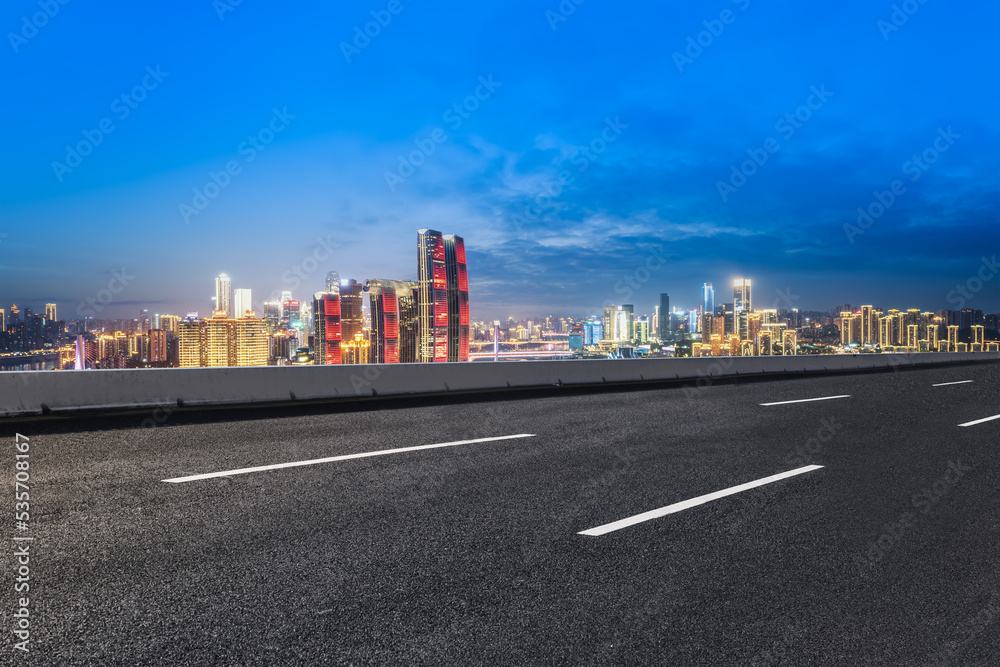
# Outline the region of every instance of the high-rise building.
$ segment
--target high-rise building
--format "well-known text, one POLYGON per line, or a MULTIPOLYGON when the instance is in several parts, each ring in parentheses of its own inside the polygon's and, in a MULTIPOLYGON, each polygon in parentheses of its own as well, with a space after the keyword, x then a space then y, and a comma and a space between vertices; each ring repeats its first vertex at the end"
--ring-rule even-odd
POLYGON ((262 366, 267 365, 269 356, 269 337, 265 321, 256 317, 254 310, 247 310, 241 318, 236 319, 232 327, 234 338, 232 349, 233 358, 229 361, 231 366, 262 366))
POLYGON ((702 311, 703 315, 714 316, 715 312, 715 294, 713 285, 710 281, 703 284, 702 291, 702 311))
POLYGON ((232 293, 230 277, 225 273, 221 273, 215 280, 215 296, 214 307, 216 311, 223 311, 227 318, 232 317, 232 306, 231 297, 232 293))
POLYGON ((6 315, 4 309, 0 309, 0 333, 6 332, 6 315))
POLYGON ((363 298, 362 285, 353 279, 342 281, 339 287, 341 323, 342 342, 354 340, 355 336, 363 331, 364 325, 364 316, 362 308, 363 298))
POLYGON ((321 365, 331 365, 342 364, 342 334, 340 293, 328 292, 315 292, 313 309, 314 331, 314 364, 321 365))
POLYGON ((161 329, 151 329, 149 332, 149 355, 148 359, 150 363, 163 365, 169 361, 168 354, 168 331, 161 329))
POLYGON ((202 347, 203 343, 201 332, 202 325, 201 321, 187 319, 179 322, 178 326, 179 350, 179 367, 201 367, 204 356, 202 347))
POLYGON ((20 311, 16 304, 12 304, 11 308, 10 317, 10 325, 12 328, 17 326, 20 321, 20 311))
POLYGON ((619 330, 617 340, 627 342, 634 340, 635 336, 635 325, 634 304, 624 304, 619 307, 619 311, 623 312, 625 317, 619 316, 619 321, 621 324, 621 330, 619 330))
POLYGON ((370 345, 369 341, 365 338, 363 333, 358 332, 352 340, 345 340, 342 344, 342 355, 344 364, 364 364, 369 363, 370 345))
POLYGON ((958 350, 958 341, 959 325, 951 325, 947 327, 948 338, 947 341, 947 351, 954 352, 958 350))
POLYGON ((416 301, 415 294, 419 284, 409 281, 376 279, 366 281, 365 290, 369 293, 371 325, 371 342, 369 358, 370 363, 411 363, 415 361, 417 347, 416 326, 416 301))
POLYGON ((244 317, 247 311, 253 311, 252 298, 252 290, 247 288, 238 288, 233 290, 233 312, 231 316, 236 319, 240 319, 244 317))
POLYGON ((670 322, 670 318, 669 297, 668 293, 660 293, 659 298, 659 310, 658 333, 661 339, 667 338, 671 335, 670 322))
POLYGON ((422 228, 418 233, 419 332, 420 337, 419 358, 421 362, 446 362, 448 358, 448 295, 444 240, 441 232, 422 228))
POLYGON ((57 314, 57 308, 56 304, 52 303, 46 303, 45 306, 45 319, 52 322, 58 321, 57 314))
POLYGON ((233 365, 232 360, 235 355, 233 349, 234 343, 233 320, 225 315, 224 311, 218 310, 212 318, 201 321, 204 353, 202 365, 208 367, 223 367, 233 365))
POLYGON ((326 292, 331 293, 339 291, 340 284, 339 273, 335 271, 329 271, 326 276, 326 292))
POLYGON ((861 346, 871 346, 875 344, 878 338, 878 321, 875 314, 875 309, 870 305, 863 305, 861 309, 861 346))
POLYGON ((734 332, 741 336, 741 340, 752 340, 748 334, 747 316, 752 310, 752 302, 751 279, 740 278, 734 280, 734 332))
POLYGON ((179 316, 169 315, 161 315, 160 320, 161 328, 170 332, 175 336, 177 336, 179 331, 179 323, 181 319, 179 316))
POLYGON ((452 362, 469 361, 469 327, 470 323, 468 278, 465 246, 463 238, 455 235, 444 235, 444 241, 448 302, 448 361, 452 362))

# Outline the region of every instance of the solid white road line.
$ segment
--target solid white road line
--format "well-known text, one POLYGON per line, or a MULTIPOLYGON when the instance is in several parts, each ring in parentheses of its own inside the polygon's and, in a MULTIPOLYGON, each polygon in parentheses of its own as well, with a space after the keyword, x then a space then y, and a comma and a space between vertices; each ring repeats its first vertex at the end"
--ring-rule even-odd
POLYGON ((534 437, 536 434, 519 434, 513 435, 483 438, 426 445, 375 451, 293 462, 237 469, 211 473, 199 474, 162 480, 163 482, 178 483, 264 471, 319 464, 354 459, 379 456, 414 451, 456 446, 475 443, 534 437))
POLYGON ((758 405, 765 406, 782 405, 787 404, 818 401, 844 398, 848 398, 851 395, 838 395, 832 396, 814 398, 785 401, 764 403, 758 405))
POLYGON ((964 380, 962 381, 949 382, 934 384, 930 385, 933 387, 953 385, 967 383, 972 383, 974 380, 964 380))
POLYGON ((961 427, 966 427, 971 426, 990 421, 1000 419, 1000 414, 976 420, 960 424, 958 425, 961 427))
POLYGON ((644 522, 658 518, 744 491, 822 468, 820 465, 810 465, 774 475, 674 504, 580 532, 577 534, 592 536, 599 536, 644 522))

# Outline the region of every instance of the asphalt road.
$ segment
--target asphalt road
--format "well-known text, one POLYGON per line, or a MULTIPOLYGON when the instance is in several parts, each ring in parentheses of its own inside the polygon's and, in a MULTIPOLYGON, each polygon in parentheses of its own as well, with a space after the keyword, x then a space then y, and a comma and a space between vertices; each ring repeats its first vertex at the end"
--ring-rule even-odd
MULTIPOLYGON (((936 368, 739 383, 398 406, 388 403, 348 410, 157 415, 161 426, 138 429, 149 413, 73 420, 0 422, 8 503, 14 506, 14 429, 30 442, 30 529, 7 534, 35 538, 30 543, 30 654, 15 651, 14 620, 6 613, 4 656, 11 664, 234 665, 353 664, 778 665, 997 665, 1000 654, 1000 419, 959 426, 1000 414, 1000 363, 936 368), (595 537, 580 532, 812 464, 820 467, 595 537), (533 435, 177 482, 165 479, 399 448, 523 434, 533 435), (770 403, 831 396, 844 398, 763 406, 770 403)), ((3 549, 4 609, 17 609, 13 548, 3 549)))

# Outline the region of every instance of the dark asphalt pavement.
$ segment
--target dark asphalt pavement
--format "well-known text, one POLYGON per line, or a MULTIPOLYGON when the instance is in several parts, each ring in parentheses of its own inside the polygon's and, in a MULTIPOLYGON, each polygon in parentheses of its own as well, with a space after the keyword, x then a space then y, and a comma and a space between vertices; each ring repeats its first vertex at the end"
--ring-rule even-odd
MULTIPOLYGON (((28 658, 14 651, 13 619, 5 614, 5 652, 14 664, 231 665, 355 664, 360 665, 630 665, 997 665, 1000 657, 1000 419, 965 427, 959 424, 1000 414, 1000 362, 937 368, 628 391, 591 392, 394 407, 391 402, 346 411, 235 412, 207 419, 179 411, 154 428, 137 428, 149 413, 79 419, 0 422, 8 503, 14 506, 14 429, 30 438, 31 640, 28 658), (579 531, 810 464, 825 467, 595 538, 579 531), (525 433, 536 437, 493 441, 179 483, 163 479, 347 454, 525 433), (850 398, 769 406, 761 403, 840 395, 850 398)), ((5 547, 0 575, 7 578, 3 608, 14 608, 16 561, 5 547)))

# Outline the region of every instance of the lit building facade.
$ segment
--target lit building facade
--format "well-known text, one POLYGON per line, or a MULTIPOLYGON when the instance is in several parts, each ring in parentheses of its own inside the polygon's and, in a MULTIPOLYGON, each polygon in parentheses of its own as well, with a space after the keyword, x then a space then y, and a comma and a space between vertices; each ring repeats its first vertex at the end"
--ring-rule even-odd
POLYGON ((469 361, 470 326, 469 295, 466 254, 463 238, 455 235, 444 235, 444 243, 448 301, 448 362, 464 362, 469 361))
POLYGON ((216 312, 223 311, 227 318, 232 316, 232 306, 231 299, 232 291, 230 277, 225 273, 221 273, 215 280, 215 303, 214 307, 216 312))
POLYGON ((342 363, 342 337, 340 292, 317 292, 314 296, 313 314, 314 328, 314 364, 321 365, 336 365, 342 363))

